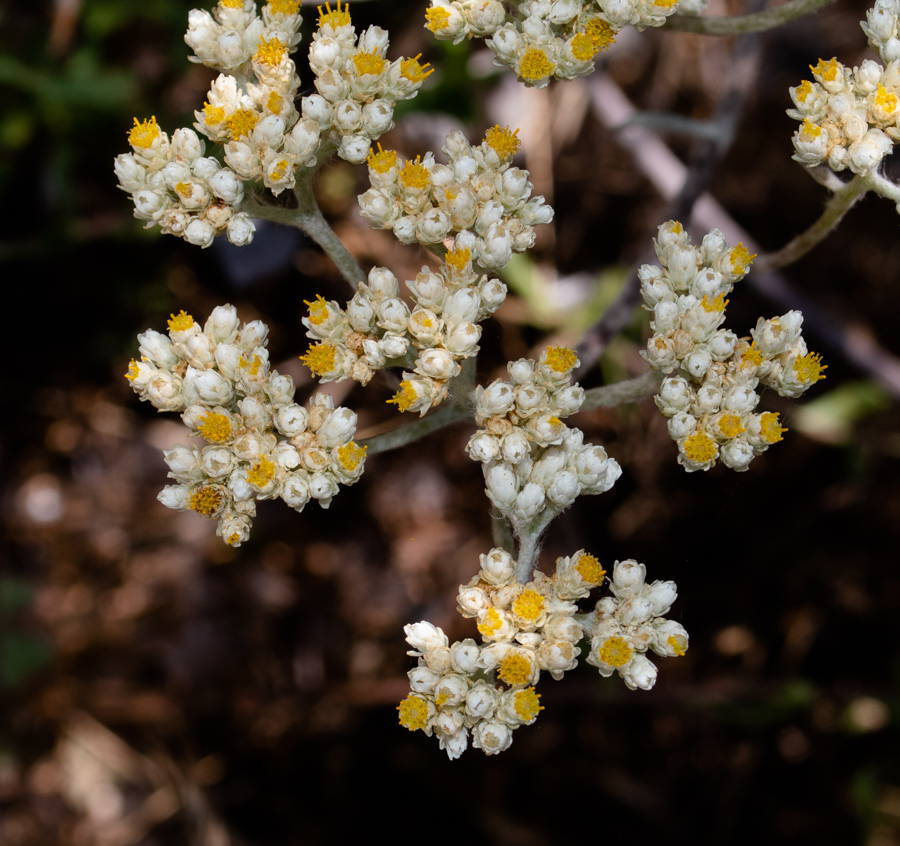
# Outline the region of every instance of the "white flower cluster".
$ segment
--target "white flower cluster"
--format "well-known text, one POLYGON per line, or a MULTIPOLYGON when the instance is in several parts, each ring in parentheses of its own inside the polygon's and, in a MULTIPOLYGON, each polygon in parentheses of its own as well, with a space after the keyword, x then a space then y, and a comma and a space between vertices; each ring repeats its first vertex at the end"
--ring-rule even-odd
POLYGON ((457 240, 456 248, 447 253, 439 275, 424 267, 415 280, 406 282, 415 303, 412 312, 400 297, 398 279, 386 268, 373 268, 345 309, 319 296, 309 305, 309 316, 303 319, 309 337, 317 341, 301 359, 323 381, 353 379, 365 385, 379 369, 392 365, 407 366, 415 354, 411 372, 404 372, 400 390, 391 401, 401 410, 417 412, 423 415, 447 396, 448 382, 460 372, 459 361, 476 355, 481 334, 479 323, 499 308, 506 298, 506 286, 501 282, 475 270, 471 256, 471 239, 464 232, 457 240))
POLYGON ((900 60, 900 4, 900 0, 876 0, 873 8, 867 11, 867 20, 860 24, 867 37, 869 45, 878 52, 882 60, 886 63, 900 60))
POLYGON ((237 246, 252 242, 255 227, 249 216, 239 210, 244 202, 244 186, 237 174, 214 157, 204 156, 205 144, 193 130, 184 128, 176 130, 171 140, 158 126, 154 117, 140 124, 136 121, 128 136, 133 152, 116 156, 115 169, 120 188, 131 194, 136 218, 147 221, 146 228, 158 225, 163 233, 176 235, 197 246, 208 247, 216 236, 223 233, 237 246))
POLYGON ((522 359, 508 364, 509 381, 496 380, 486 387, 478 386, 475 395, 475 419, 480 429, 469 440, 466 449, 471 458, 482 463, 487 495, 495 507, 509 520, 519 535, 533 521, 546 512, 557 513, 568 507, 579 495, 603 493, 609 490, 621 474, 621 468, 600 446, 584 444, 581 430, 568 428, 561 419, 579 411, 585 393, 580 386, 571 384, 571 372, 579 363, 574 352, 564 347, 550 347, 538 362, 522 359))
POLYGON ((736 472, 746 470, 753 458, 783 438, 777 413, 754 413, 759 400, 758 385, 772 387, 782 396, 797 397, 824 376, 820 355, 809 353, 801 334, 802 316, 797 310, 769 320, 760 318, 750 338, 738 338, 733 332, 720 328, 733 284, 745 275, 753 258, 741 244, 731 249, 717 229, 706 234, 699 248, 693 247, 685 230, 674 220, 660 225, 654 245, 662 268, 645 264, 638 270, 645 307, 651 311, 653 334, 642 354, 654 370, 671 375, 664 379, 655 402, 668 420, 668 431, 679 447, 678 461, 688 472, 711 469, 717 458, 736 472))
POLYGON ((688 644, 687 634, 679 624, 656 619, 670 607, 676 596, 674 582, 643 584, 644 567, 633 562, 616 562, 613 596, 599 602, 592 613, 578 616, 575 601, 587 597, 607 576, 597 559, 583 550, 557 560, 555 573, 551 578, 536 570, 531 581, 523 584, 515 580, 516 562, 502 549, 494 549, 481 557, 481 571, 466 585, 459 586, 458 611, 464 617, 476 619, 482 643, 469 638, 451 644, 442 630, 425 621, 404 628, 418 665, 408 673, 412 692, 398 705, 401 726, 435 735, 452 760, 466 750, 471 733, 472 745, 490 756, 510 748, 516 728, 534 723, 543 707, 535 688, 543 671, 557 680, 576 667, 581 651, 578 644, 586 634, 592 638, 590 662, 606 677, 616 668, 631 689, 652 687, 657 670, 643 653, 650 647, 662 655, 684 655, 688 644))
POLYGON ((594 69, 594 56, 611 45, 617 32, 629 24, 640 30, 661 25, 677 8, 678 0, 523 0, 512 5, 512 15, 507 15, 505 5, 497 0, 432 0, 432 6, 426 12, 426 26, 437 38, 458 43, 468 37, 486 38, 487 45, 496 56, 495 64, 511 68, 525 85, 544 88, 552 77, 566 80, 591 73, 594 69))
POLYGON ((834 58, 827 61, 820 59, 815 67, 811 66, 815 81, 804 80, 800 85, 789 89, 796 108, 787 111, 787 115, 803 123, 794 133, 795 160, 810 167, 826 163, 835 171, 849 170, 864 176, 878 167, 885 156, 891 153, 900 136, 900 61, 891 61, 886 68, 872 60, 863 61, 859 67, 847 68, 834 58))
POLYGON ((631 559, 616 562, 609 587, 612 594, 599 600, 594 611, 579 620, 590 640, 591 650, 586 662, 597 667, 602 676, 609 677, 616 671, 630 689, 651 690, 657 678, 657 666, 645 656, 648 649, 663 657, 679 657, 684 655, 688 647, 688 634, 681 624, 664 618, 677 597, 677 587, 673 581, 656 581, 646 584, 646 566, 631 559))
POLYGON ((351 162, 365 162, 372 141, 392 127, 395 102, 413 97, 431 70, 414 59, 385 60, 389 34, 372 26, 357 38, 347 8, 321 10, 309 55, 319 93, 303 97, 299 113, 294 103, 301 83, 291 54, 300 42, 299 0, 268 0, 259 17, 254 0, 220 0, 213 14, 192 10, 185 40, 196 52, 190 59, 222 71, 212 84, 203 109, 195 112, 195 129, 224 148, 225 168, 216 157, 204 157, 204 142, 190 129, 177 129, 171 143, 154 118, 135 125, 128 136, 133 152, 117 156, 115 168, 121 188, 132 195, 136 217, 201 247, 209 247, 216 235, 224 233, 239 246, 251 242, 255 229, 249 217, 240 211, 245 202, 244 181, 260 182, 275 195, 295 186, 297 169, 315 167, 323 157, 334 152, 351 162))
POLYGON ((178 444, 164 455, 176 484, 165 487, 158 499, 169 508, 193 511, 218 520, 217 534, 234 547, 247 540, 257 500, 279 498, 299 512, 313 498, 326 509, 342 484, 353 485, 363 473, 366 448, 353 443, 357 420, 356 412, 335 406, 330 396, 318 394, 309 410, 293 402, 294 386, 291 377, 270 370, 266 346, 267 327, 259 320, 240 326, 235 308, 229 305, 216 307, 202 329, 185 311, 170 319, 168 336, 150 329, 138 336, 142 361, 132 360, 126 375, 139 395, 161 411, 181 412, 185 426, 208 442, 202 449, 178 444))
POLYGON ((488 271, 498 271, 506 265, 514 252, 522 252, 534 245, 534 225, 551 221, 554 213, 541 196, 531 198, 533 186, 528 180, 528 171, 510 165, 520 143, 515 132, 495 126, 488 131, 482 144, 472 147, 460 131, 450 133, 443 148, 450 161, 447 165, 436 163, 433 153, 399 165, 396 152, 389 150, 372 151, 368 159, 371 188, 359 197, 360 211, 373 228, 391 230, 402 244, 440 245, 447 238, 456 237, 458 246, 471 250, 473 263, 488 271))

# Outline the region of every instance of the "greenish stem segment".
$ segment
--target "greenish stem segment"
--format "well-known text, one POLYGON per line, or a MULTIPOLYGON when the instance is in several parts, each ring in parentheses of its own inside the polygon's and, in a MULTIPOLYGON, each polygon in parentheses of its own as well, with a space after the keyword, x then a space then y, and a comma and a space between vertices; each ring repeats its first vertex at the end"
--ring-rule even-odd
POLYGON ((760 32, 776 28, 814 12, 834 2, 834 0, 787 0, 789 1, 775 8, 743 16, 721 16, 699 17, 675 14, 666 19, 665 29, 682 32, 718 36, 739 35, 760 32))
POLYGON ((900 189, 873 173, 866 177, 856 176, 839 189, 835 191, 818 220, 804 232, 796 237, 778 251, 760 256, 754 261, 753 270, 766 272, 787 266, 798 260, 822 241, 835 229, 849 209, 871 189, 881 193, 874 180, 881 180, 891 186, 896 194, 900 189))
POLYGON ((623 404, 639 402, 657 393, 665 375, 653 370, 651 370, 640 376, 610 385, 590 389, 585 392, 585 398, 580 410, 585 411, 603 407, 615 407, 623 404))
POLYGON ((294 191, 298 206, 295 210, 253 202, 249 203, 245 210, 250 216, 299 228, 318 244, 334 263, 345 280, 355 290, 360 282, 365 280, 366 274, 334 232, 323 216, 314 197, 313 184, 317 168, 306 168, 299 172, 294 191))

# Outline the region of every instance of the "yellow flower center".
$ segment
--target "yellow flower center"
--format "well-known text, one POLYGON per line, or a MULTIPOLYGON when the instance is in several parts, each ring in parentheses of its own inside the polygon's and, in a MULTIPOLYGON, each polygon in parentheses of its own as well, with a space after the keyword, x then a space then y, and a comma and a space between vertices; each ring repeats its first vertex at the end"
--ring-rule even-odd
POLYGON ((410 82, 417 83, 422 81, 434 72, 434 68, 430 67, 430 63, 420 64, 418 60, 421 56, 421 53, 412 58, 408 58, 401 61, 401 75, 410 82))
POLYGON ((602 567, 597 558, 589 554, 584 554, 579 557, 575 570, 585 582, 599 585, 603 580, 606 575, 606 571, 602 567))
POLYGON ((230 420, 223 414, 212 412, 208 412, 197 427, 201 434, 208 442, 220 444, 227 442, 231 437, 232 432, 230 420))
POLYGON ((384 174, 390 171, 396 166, 397 156, 396 152, 391 150, 383 150, 380 143, 378 143, 378 151, 377 153, 371 148, 367 158, 367 163, 370 169, 378 173, 384 174))
POLYGON ((741 419, 737 415, 725 413, 720 419, 718 425, 719 430, 723 437, 730 439, 736 437, 747 430, 741 424, 741 419))
POLYGON ((256 111, 249 109, 239 109, 226 119, 226 125, 232 138, 236 140, 251 133, 259 119, 259 115, 256 111))
POLYGON ((357 71, 360 75, 371 74, 376 75, 382 72, 386 64, 386 60, 375 51, 370 52, 361 52, 356 54, 352 59, 357 71))
POLYGON ((724 299, 724 294, 718 294, 713 301, 709 300, 708 296, 704 296, 701 302, 701 307, 708 313, 715 312, 724 312, 726 306, 728 305, 729 300, 724 299))
POLYGON ((518 716, 523 720, 531 720, 537 717, 540 711, 545 708, 539 704, 540 695, 536 694, 534 686, 518 692, 514 695, 514 708, 518 716))
POLYGON ((688 458, 698 463, 705 463, 715 459, 716 455, 716 448, 715 443, 703 432, 699 431, 687 438, 684 444, 683 451, 688 458))
POLYGON ((497 675, 500 680, 512 686, 524 684, 531 678, 532 672, 532 662, 520 652, 511 652, 504 658, 499 667, 497 675))
POLYGON ((496 608, 490 608, 485 614, 482 620, 477 626, 478 631, 485 637, 489 637, 495 634, 502 626, 502 619, 496 608))
POLYGON ((454 247, 454 249, 446 253, 445 258, 445 263, 458 272, 463 272, 471 257, 471 253, 468 248, 460 247, 454 247))
POLYGON ((417 156, 415 162, 407 161, 400 171, 400 178, 406 188, 424 189, 427 188, 428 184, 429 173, 427 168, 421 164, 421 156, 417 156))
POLYGON ((328 343, 321 343, 310 347, 305 355, 299 357, 309 368, 316 375, 321 376, 333 370, 336 362, 336 347, 328 343))
POLYGON ((266 101, 266 108, 272 113, 276 115, 280 115, 284 104, 284 98, 276 91, 272 91, 266 101))
POLYGON ((526 589, 519 595, 513 603, 512 608, 513 612, 520 618, 533 623, 539 618, 544 608, 544 598, 538 593, 531 589, 526 589))
POLYGON ((875 105, 881 109, 888 112, 892 112, 897 109, 898 101, 897 95, 888 91, 879 83, 877 87, 877 93, 875 99, 875 105))
POLYGON ((521 78, 531 82, 535 82, 551 75, 555 69, 555 65, 550 61, 545 52, 541 49, 536 47, 532 47, 525 52, 520 61, 519 65, 518 74, 521 78))
POLYGON ((191 329, 194 325, 194 320, 192 316, 181 310, 178 315, 170 314, 170 318, 167 324, 170 332, 179 332, 191 329))
POLYGON ((447 27, 450 19, 450 15, 449 11, 441 7, 433 7, 426 10, 426 27, 434 33, 447 27))
POLYGON ((259 488, 264 488, 274 477, 276 470, 276 464, 262 456, 247 474, 247 482, 259 488))
POLYGON ((754 365, 760 365, 763 360, 763 356, 760 350, 756 349, 755 345, 756 341, 753 341, 750 346, 743 353, 741 359, 742 363, 748 363, 754 365))
POLYGON ((744 273, 757 254, 750 254, 748 250, 744 247, 741 242, 733 248, 730 254, 730 260, 735 272, 744 273))
POLYGON ((554 371, 561 374, 569 371, 576 366, 578 360, 575 352, 564 346, 548 348, 544 355, 544 363, 554 371))
POLYGON ((189 508, 204 516, 212 517, 220 510, 223 500, 223 492, 218 488, 209 486, 205 486, 196 489, 191 495, 189 501, 189 508))
POLYGON ((321 6, 316 6, 319 13, 318 26, 322 28, 329 25, 335 29, 351 23, 348 4, 345 4, 343 9, 341 9, 341 0, 338 0, 336 9, 332 10, 328 1, 325 5, 324 13, 321 6))
POLYGON ((797 374, 800 381, 804 383, 814 383, 826 377, 822 370, 827 369, 827 365, 821 365, 821 355, 817 353, 808 353, 807 355, 799 358, 794 362, 794 369, 797 374))
POLYGON ((572 53, 576 60, 581 61, 589 61, 600 49, 594 42, 588 33, 583 32, 575 35, 570 42, 572 53))
POLYGON ((328 305, 321 295, 317 295, 315 301, 303 301, 309 308, 309 321, 314 325, 321 325, 329 316, 329 312, 328 305))
POLYGON ((226 114, 224 107, 218 106, 213 106, 206 101, 204 104, 204 116, 207 126, 215 126, 225 120, 226 114))
POLYGON ((124 376, 131 381, 134 381, 138 377, 139 373, 139 366, 137 362, 132 358, 128 366, 128 372, 124 376))
POLYGON ((633 649, 624 638, 617 636, 613 636, 605 641, 599 652, 599 657, 602 662, 613 667, 621 667, 628 663, 631 659, 633 654, 633 649))
POLYGON ((299 13, 300 0, 268 0, 267 7, 271 13, 282 15, 291 15, 299 13))
POLYGON ((261 40, 253 58, 257 63, 268 65, 272 67, 278 66, 287 54, 288 49, 287 45, 282 42, 277 38, 272 38, 267 41, 261 40))
POLYGON ((798 101, 802 103, 805 103, 809 96, 813 94, 814 90, 811 82, 804 80, 797 88, 795 94, 798 101))
POLYGON ((276 183, 284 180, 288 172, 290 165, 287 160, 280 160, 269 173, 269 180, 276 183))
POLYGON ((149 148, 160 135, 160 131, 154 115, 148 120, 138 123, 137 118, 134 118, 134 127, 129 131, 128 136, 129 143, 133 146, 145 149, 149 148))
POLYGON ((684 637, 679 635, 670 635, 667 640, 667 642, 674 652, 677 657, 681 657, 686 653, 688 646, 684 637))
POLYGON ((839 68, 839 64, 835 58, 830 59, 832 60, 827 61, 820 59, 816 66, 809 66, 815 75, 819 76, 823 81, 830 82, 836 80, 839 68))
POLYGON ((616 32, 608 22, 599 18, 593 18, 586 23, 585 32, 591 39, 595 47, 601 50, 608 49, 615 41, 614 37, 616 32))
POLYGON ((356 469, 365 456, 368 447, 360 447, 354 441, 337 448, 338 459, 341 465, 348 471, 352 471, 356 469))
POLYGON ((781 435, 789 430, 781 426, 778 419, 779 413, 764 413, 761 417, 760 425, 762 438, 771 445, 784 439, 781 435))
POLYGON ((418 397, 411 381, 405 380, 400 383, 400 390, 390 399, 386 401, 389 404, 393 403, 397 405, 398 410, 405 412, 411 409, 418 397))
POLYGON ((521 143, 517 136, 519 129, 511 131, 508 126, 502 129, 499 125, 496 125, 486 131, 484 142, 494 150, 501 159, 514 155, 521 148, 521 143))
POLYGON ((399 712, 399 720, 401 725, 412 731, 417 730, 421 730, 426 727, 428 716, 428 705, 426 700, 420 697, 410 694, 396 707, 399 712))

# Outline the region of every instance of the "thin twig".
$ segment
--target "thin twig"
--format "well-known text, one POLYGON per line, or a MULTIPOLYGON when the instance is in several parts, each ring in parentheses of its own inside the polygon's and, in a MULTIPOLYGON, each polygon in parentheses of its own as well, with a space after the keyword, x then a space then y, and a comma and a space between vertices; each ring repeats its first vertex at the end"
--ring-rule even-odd
POLYGON ((587 390, 580 411, 587 411, 602 407, 616 407, 623 404, 639 402, 657 393, 663 378, 661 374, 654 370, 650 370, 637 377, 612 384, 598 387, 587 390))
POLYGON ((775 8, 741 16, 722 16, 700 17, 676 14, 669 17, 664 25, 666 29, 682 32, 716 36, 740 35, 760 32, 773 29, 817 11, 835 0, 789 0, 782 5, 775 8))

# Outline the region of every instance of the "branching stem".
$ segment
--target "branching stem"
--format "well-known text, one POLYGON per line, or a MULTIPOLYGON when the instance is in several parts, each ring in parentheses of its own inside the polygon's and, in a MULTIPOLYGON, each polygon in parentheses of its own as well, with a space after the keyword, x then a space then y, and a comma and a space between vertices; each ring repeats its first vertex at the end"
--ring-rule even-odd
POLYGON ((721 16, 699 17, 675 14, 668 18, 665 25, 666 29, 682 32, 716 36, 725 36, 746 34, 760 32, 776 28, 821 9, 835 0, 790 0, 776 8, 741 16, 721 16))
POLYGON ((664 377, 657 371, 651 370, 640 376, 609 385, 590 389, 585 392, 585 398, 580 410, 584 411, 602 407, 615 407, 623 404, 638 402, 657 393, 664 377))

